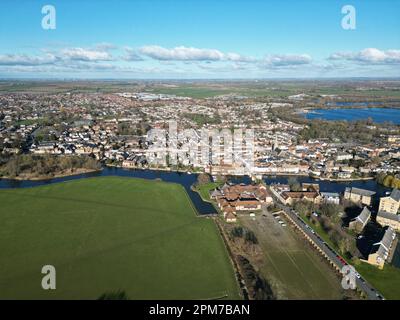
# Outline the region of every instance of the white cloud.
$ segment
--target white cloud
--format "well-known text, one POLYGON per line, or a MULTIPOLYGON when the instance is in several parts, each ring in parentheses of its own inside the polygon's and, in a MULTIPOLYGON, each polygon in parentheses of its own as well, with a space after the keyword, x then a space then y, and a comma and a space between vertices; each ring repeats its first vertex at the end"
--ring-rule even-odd
POLYGON ((192 61, 198 61, 205 60, 216 61, 224 59, 224 54, 218 50, 214 49, 200 49, 191 47, 187 47, 181 46, 170 49, 164 48, 160 46, 153 45, 151 46, 145 46, 140 48, 140 53, 147 56, 157 60, 169 60, 192 61))
POLYGON ((297 55, 293 54, 277 54, 273 55, 266 56, 265 59, 261 61, 261 65, 264 67, 288 67, 292 66, 303 65, 311 63, 312 59, 309 55, 305 54, 301 54, 297 55))
POLYGON ((180 46, 170 49, 155 45, 149 46, 144 46, 139 49, 139 52, 144 55, 153 59, 164 61, 226 61, 247 62, 251 62, 255 60, 254 58, 243 56, 239 54, 235 53, 224 53, 219 50, 215 49, 198 48, 190 47, 180 46))
POLYGON ((72 60, 89 61, 108 61, 112 60, 112 55, 108 52, 104 50, 100 50, 86 49, 78 47, 76 48, 69 48, 61 50, 61 57, 63 58, 67 58, 72 60))
POLYGON ((35 56, 23 55, 7 54, 5 55, 0 55, 0 65, 7 66, 16 66, 18 65, 23 66, 27 66, 42 65, 54 63, 57 60, 55 56, 51 54, 47 54, 44 56, 35 56))
POLYGON ((357 62, 361 63, 378 64, 396 64, 400 63, 400 50, 381 50, 374 48, 367 48, 357 52, 340 52, 334 53, 328 58, 331 60, 344 60, 357 62))

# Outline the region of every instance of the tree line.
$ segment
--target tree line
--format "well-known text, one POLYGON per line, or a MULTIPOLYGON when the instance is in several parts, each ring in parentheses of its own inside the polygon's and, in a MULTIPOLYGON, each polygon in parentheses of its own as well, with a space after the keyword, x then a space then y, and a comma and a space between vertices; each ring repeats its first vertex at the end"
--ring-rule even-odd
POLYGON ((94 158, 87 156, 77 156, 73 155, 60 157, 52 155, 21 154, 12 156, 8 159, 4 158, 0 158, 0 176, 14 178, 23 175, 27 175, 32 177, 53 176, 58 173, 63 173, 67 172, 72 173, 78 169, 98 170, 101 168, 101 164, 94 158))

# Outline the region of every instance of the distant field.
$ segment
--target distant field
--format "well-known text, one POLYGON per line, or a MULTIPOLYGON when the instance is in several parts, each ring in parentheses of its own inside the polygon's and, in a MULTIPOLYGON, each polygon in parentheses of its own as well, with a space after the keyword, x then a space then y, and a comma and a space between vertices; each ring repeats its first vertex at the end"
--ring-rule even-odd
POLYGON ((123 91, 132 92, 140 91, 140 87, 137 83, 130 81, 0 81, 0 93, 11 93, 15 92, 24 93, 35 93, 54 94, 70 92, 75 93, 98 93, 96 92, 104 93, 119 92, 123 91))
POLYGON ((0 83, 0 93, 10 93, 14 92, 27 93, 38 93, 51 94, 71 92, 72 93, 104 93, 127 92, 140 92, 145 91, 154 93, 171 94, 190 97, 197 99, 215 97, 221 95, 231 94, 257 98, 261 97, 272 98, 284 98, 290 95, 304 93, 313 96, 324 94, 340 95, 346 97, 363 97, 368 98, 375 97, 390 98, 388 97, 396 98, 400 97, 400 91, 397 87, 380 88, 378 87, 374 88, 368 87, 368 90, 355 90, 360 86, 364 86, 364 82, 348 82, 344 81, 330 82, 321 80, 309 81, 297 81, 293 80, 283 81, 264 80, 254 81, 211 81, 172 81, 157 82, 134 80, 101 80, 93 81, 89 80, 69 81, 24 81, 12 80, 8 81, 2 80, 0 83))
POLYGON ((0 299, 95 299, 108 292, 124 290, 130 299, 202 299, 222 297, 227 294, 229 299, 239 299, 239 294, 232 267, 223 243, 212 220, 196 216, 188 196, 180 185, 132 178, 102 177, 85 179, 26 189, 0 190, 0 299), (55 265, 57 272, 57 289, 53 291, 41 290, 41 267, 47 264, 55 265))
POLYGON ((274 90, 266 88, 238 87, 233 87, 225 86, 227 87, 200 86, 192 87, 181 86, 177 87, 167 88, 163 87, 155 88, 147 91, 154 93, 170 94, 195 98, 208 98, 223 95, 231 94, 244 96, 249 97, 285 97, 292 94, 296 94, 296 91, 286 90, 283 89, 279 90, 274 90))

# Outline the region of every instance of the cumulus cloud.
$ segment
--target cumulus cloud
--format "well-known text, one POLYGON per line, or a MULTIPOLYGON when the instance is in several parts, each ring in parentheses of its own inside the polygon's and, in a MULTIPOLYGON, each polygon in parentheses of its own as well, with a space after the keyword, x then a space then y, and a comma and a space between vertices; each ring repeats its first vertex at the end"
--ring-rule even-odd
POLYGON ((215 49, 198 48, 181 46, 176 47, 170 49, 155 45, 149 46, 144 46, 139 49, 139 51, 141 54, 156 60, 165 61, 228 61, 247 62, 251 62, 255 60, 250 57, 243 56, 239 54, 235 53, 224 53, 219 50, 215 49))
POLYGON ((207 60, 214 61, 223 60, 224 54, 218 50, 214 49, 200 49, 191 47, 187 47, 181 46, 170 49, 164 48, 160 46, 153 45, 149 46, 144 46, 139 49, 140 53, 144 55, 152 58, 158 60, 165 60, 188 61, 198 61, 207 60))
POLYGON ((16 65, 25 66, 29 66, 42 65, 54 63, 57 59, 54 55, 48 54, 47 54, 43 56, 32 56, 26 55, 6 54, 4 55, 0 55, 0 65, 7 66, 18 66, 16 65))
POLYGON ((105 50, 86 49, 84 48, 77 47, 75 48, 68 48, 61 50, 61 56, 62 58, 66 58, 71 60, 86 61, 108 61, 112 60, 112 55, 108 52, 105 50))
POLYGON ((141 66, 148 65, 150 60, 156 60, 162 68, 157 70, 162 73, 168 69, 168 65, 173 65, 173 70, 168 72, 177 73, 179 67, 188 65, 188 69, 183 68, 181 73, 210 72, 240 72, 245 73, 263 71, 270 69, 279 70, 309 64, 312 60, 310 56, 305 54, 295 55, 276 54, 267 56, 262 59, 248 56, 233 52, 225 52, 215 49, 199 48, 180 46, 173 48, 166 48, 154 45, 137 48, 125 47, 118 47, 118 51, 114 51, 117 47, 107 43, 100 43, 90 47, 71 47, 43 49, 41 54, 0 54, 0 62, 1 70, 8 70, 34 72, 35 69, 39 72, 56 72, 89 71, 109 71, 131 72, 138 69, 134 68, 135 62, 147 60, 144 64, 137 64, 141 66))
POLYGON ((309 55, 305 54, 301 54, 297 55, 293 54, 277 54, 273 55, 270 55, 266 57, 261 61, 261 65, 265 67, 287 67, 301 65, 309 64, 312 62, 312 58, 309 55))
POLYGON ((367 48, 357 52, 340 52, 334 53, 330 55, 329 60, 343 60, 356 62, 360 63, 375 64, 396 64, 400 63, 400 50, 381 50, 374 48, 367 48))

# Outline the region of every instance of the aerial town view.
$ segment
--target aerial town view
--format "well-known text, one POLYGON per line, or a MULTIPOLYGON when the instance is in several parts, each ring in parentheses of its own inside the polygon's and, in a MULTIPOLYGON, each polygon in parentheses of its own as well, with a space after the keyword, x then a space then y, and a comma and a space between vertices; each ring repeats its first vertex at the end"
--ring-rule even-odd
MULTIPOLYGON (((220 313, 248 314, 251 300, 396 300, 400 300, 400 2, 370 0, 346 2, 331 0, 319 5, 317 1, 165 1, 56 1, 42 1, 0 2, 0 300, 207 300, 210 306, 196 311, 202 314, 219 311, 210 307, 213 301, 231 304, 220 313)), ((183 317, 184 309, 164 309, 157 304, 148 314, 172 314, 183 317)))

